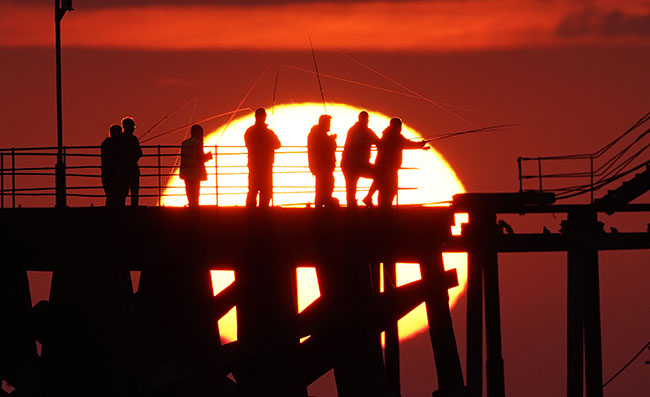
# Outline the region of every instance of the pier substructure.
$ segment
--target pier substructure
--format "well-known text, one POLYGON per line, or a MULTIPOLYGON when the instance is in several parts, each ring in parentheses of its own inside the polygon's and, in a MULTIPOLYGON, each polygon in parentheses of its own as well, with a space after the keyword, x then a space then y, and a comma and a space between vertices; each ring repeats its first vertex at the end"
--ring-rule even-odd
POLYGON ((177 208, 85 208, 1 210, 0 217, 12 227, 12 235, 0 242, 2 252, 17 259, 9 266, 24 276, 26 270, 45 270, 54 272, 50 300, 39 305, 41 321, 37 328, 43 344, 43 394, 50 395, 115 394, 145 392, 151 395, 264 395, 307 396, 306 386, 333 368, 339 396, 378 395, 400 396, 398 320, 425 301, 439 385, 433 395, 460 397, 464 392, 463 378, 450 314, 448 289, 458 284, 456 272, 443 270, 442 253, 444 243, 449 240, 453 214, 449 208, 401 208, 388 211, 361 209, 257 209, 204 207, 199 209, 177 208), (309 264, 316 267, 322 296, 302 312, 297 314, 295 269, 309 264), (420 263, 422 280, 379 292, 377 267, 382 263, 394 282, 396 262, 420 263), (221 346, 216 320, 237 306, 238 340, 221 346), (234 270, 236 281, 213 298, 210 284, 209 270, 234 270), (133 294, 128 271, 141 270, 139 291, 133 294), (387 330, 387 349, 382 353, 380 334, 387 330), (226 376, 232 372, 236 383, 226 376))

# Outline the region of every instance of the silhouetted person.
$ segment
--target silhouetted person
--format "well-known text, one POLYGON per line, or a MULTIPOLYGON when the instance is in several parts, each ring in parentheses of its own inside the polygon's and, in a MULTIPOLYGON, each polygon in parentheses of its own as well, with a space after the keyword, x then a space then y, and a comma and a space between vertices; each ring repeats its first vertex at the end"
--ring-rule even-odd
MULTIPOLYGON (((392 118, 388 127, 383 131, 381 140, 378 146, 378 152, 375 164, 375 180, 379 193, 378 203, 380 207, 390 207, 398 191, 398 172, 402 162, 402 151, 405 149, 422 149, 427 150, 426 141, 411 141, 407 139, 401 134, 402 128, 402 121, 398 118, 392 118)), ((373 189, 371 186, 370 198, 373 189)))
POLYGON ((332 206, 338 206, 338 200, 332 197, 334 186, 334 171, 336 164, 335 154, 337 145, 336 140, 337 135, 329 135, 331 123, 331 116, 327 115, 320 115, 318 124, 313 126, 308 136, 308 152, 309 166, 310 170, 315 177, 315 203, 316 207, 332 206))
POLYGON ((132 117, 124 117, 122 121, 123 132, 122 136, 124 148, 123 149, 123 158, 124 174, 127 191, 127 195, 130 190, 131 198, 131 206, 138 206, 139 202, 139 182, 140 172, 138 162, 143 155, 138 138, 134 134, 136 126, 132 117))
POLYGON ((344 146, 341 163, 341 167, 346 183, 346 190, 347 206, 352 207, 357 207, 356 194, 357 184, 360 177, 373 178, 374 174, 373 166, 370 162, 371 152, 371 146, 379 144, 379 139, 373 131, 368 127, 369 115, 365 110, 359 113, 357 124, 356 122, 348 132, 344 146))
POLYGON ((101 143, 101 178, 106 197, 106 201, 105 205, 108 207, 114 207, 123 206, 126 193, 126 187, 123 174, 122 157, 123 142, 121 137, 122 133, 122 126, 115 124, 109 128, 110 135, 101 143))
POLYGON ((271 201, 273 184, 273 168, 275 149, 281 148, 281 144, 275 133, 267 127, 266 120, 266 111, 262 108, 258 108, 255 112, 255 124, 247 129, 244 136, 245 143, 248 151, 248 166, 249 170, 248 183, 248 192, 246 202, 246 207, 255 207, 257 203, 257 197, 259 193, 259 207, 268 207, 271 201))
POLYGON ((191 137, 182 142, 181 153, 180 178, 184 180, 187 198, 189 207, 199 207, 200 185, 201 181, 207 180, 207 173, 205 163, 212 158, 212 152, 204 153, 203 148, 203 137, 204 133, 203 128, 199 125, 193 125, 191 128, 191 137))

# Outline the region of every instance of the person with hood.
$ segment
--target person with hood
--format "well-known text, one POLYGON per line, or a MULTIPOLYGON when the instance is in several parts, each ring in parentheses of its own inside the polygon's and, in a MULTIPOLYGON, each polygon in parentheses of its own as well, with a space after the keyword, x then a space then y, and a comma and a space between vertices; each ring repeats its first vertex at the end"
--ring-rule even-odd
POLYGON ((188 207, 199 207, 200 187, 200 182, 207 180, 207 173, 205 163, 212 158, 212 152, 204 153, 203 144, 203 137, 204 133, 203 129, 200 125, 196 124, 191 127, 191 137, 182 142, 181 153, 180 178, 184 180, 187 199, 188 199, 188 207))

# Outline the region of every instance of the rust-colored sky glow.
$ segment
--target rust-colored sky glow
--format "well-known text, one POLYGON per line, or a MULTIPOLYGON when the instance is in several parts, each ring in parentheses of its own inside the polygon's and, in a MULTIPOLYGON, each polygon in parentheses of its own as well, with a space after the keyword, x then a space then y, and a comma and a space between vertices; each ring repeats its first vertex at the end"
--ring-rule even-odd
MULTIPOLYGON (((413 129, 430 136, 499 124, 520 123, 506 132, 470 134, 436 142, 435 146, 469 192, 513 192, 519 189, 517 158, 592 153, 612 140, 650 110, 648 96, 650 89, 650 0, 443 0, 417 1, 329 0, 325 2, 290 0, 72 0, 75 11, 65 15, 62 24, 62 109, 64 145, 99 145, 108 134, 109 126, 127 115, 135 117, 139 134, 158 124, 156 132, 177 131, 150 140, 147 145, 179 145, 186 130, 178 127, 234 110, 242 101, 242 108, 275 110, 298 103, 322 101, 309 43, 312 38, 328 109, 339 103, 402 119, 413 129), (166 120, 165 115, 185 103, 185 107, 166 120)), ((499 254, 499 264, 504 362, 507 395, 541 397, 566 395, 566 253, 499 254)), ((0 148, 55 146, 57 135, 53 0, 0 0, 0 148)), ((647 342, 650 326, 649 251, 600 252, 603 361, 603 376, 608 379, 647 342)), ((429 396, 436 386, 436 376, 428 333, 401 343, 403 397, 429 396)), ((646 352, 604 391, 608 396, 647 397, 650 352, 646 352)), ((516 233, 541 233, 543 226, 556 233, 563 219, 560 213, 541 217, 503 216, 516 233)), ((617 214, 598 218, 607 225, 623 232, 646 232, 648 220, 640 216, 617 214)), ((461 359, 465 361, 466 298, 461 296, 452 313, 461 359)), ((309 394, 328 397, 335 395, 333 382, 314 385, 309 394)), ((210 132, 227 122, 227 116, 200 123, 210 132)), ((350 122, 339 124, 335 113, 332 132, 342 137, 350 122)), ((53 197, 24 197, 43 206, 53 206, 53 197)), ((47 288, 34 288, 36 299, 47 299, 47 288)), ((294 133, 306 145, 308 127, 294 133)), ((525 189, 535 188, 537 180, 529 179, 525 189)), ((636 202, 649 203, 650 192, 636 202)), ((96 198, 95 205, 103 205, 103 197, 96 198)), ((18 181, 19 189, 32 183, 18 181)), ((6 173, 5 190, 11 185, 6 173)), ((575 202, 587 203, 586 195, 575 202)))
MULTIPOLYGON (((382 51, 443 51, 560 46, 583 44, 621 43, 650 44, 650 4, 646 1, 602 1, 471 0, 430 2, 416 1, 396 2, 298 3, 246 6, 216 6, 196 4, 183 7, 173 5, 94 8, 65 18, 65 41, 67 47, 152 50, 224 49, 265 50, 303 50, 307 48, 310 34, 319 48, 382 51)), ((51 6, 17 5, 12 3, 0 16, 0 46, 48 46, 52 45, 51 6)))

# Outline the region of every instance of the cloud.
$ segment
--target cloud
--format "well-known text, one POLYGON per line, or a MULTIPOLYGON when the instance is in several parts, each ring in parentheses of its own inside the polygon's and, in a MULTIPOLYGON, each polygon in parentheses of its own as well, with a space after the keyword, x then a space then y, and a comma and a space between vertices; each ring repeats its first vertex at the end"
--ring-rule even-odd
POLYGON ((650 36, 650 13, 636 15, 619 10, 605 11, 594 6, 590 6, 569 14, 559 22, 555 32, 560 36, 569 38, 581 36, 596 35, 607 37, 635 36, 645 38, 650 36))
MULTIPOLYGON (((462 51, 566 45, 576 38, 583 43, 585 34, 598 27, 604 32, 612 32, 609 36, 604 33, 593 41, 628 32, 639 32, 631 39, 650 45, 648 34, 639 34, 648 28, 643 15, 650 13, 650 5, 636 4, 633 12, 601 14, 589 9, 575 10, 576 3, 557 0, 449 0, 445 1, 396 1, 276 2, 265 5, 202 5, 176 6, 168 5, 103 7, 87 9, 78 8, 63 19, 63 41, 66 48, 124 49, 141 50, 309 50, 309 36, 320 49, 384 51, 462 51)), ((18 5, 10 3, 0 17, 0 46, 25 47, 48 47, 53 45, 52 13, 50 7, 33 5, 18 5)))

